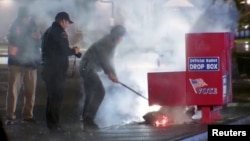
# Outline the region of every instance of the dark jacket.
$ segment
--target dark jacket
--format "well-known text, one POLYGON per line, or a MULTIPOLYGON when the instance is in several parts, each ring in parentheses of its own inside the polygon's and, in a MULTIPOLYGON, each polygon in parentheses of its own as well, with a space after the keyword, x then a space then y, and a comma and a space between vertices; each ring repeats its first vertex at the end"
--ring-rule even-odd
POLYGON ((74 49, 70 48, 69 45, 68 37, 66 32, 58 23, 54 22, 51 27, 48 28, 44 34, 42 38, 42 65, 49 71, 61 71, 66 72, 68 68, 69 64, 68 60, 68 56, 73 55, 74 55, 75 52, 74 49))
POLYGON ((35 69, 39 66, 41 61, 40 48, 40 38, 34 38, 31 33, 38 32, 37 27, 34 21, 32 19, 29 24, 26 25, 22 23, 20 19, 16 19, 11 26, 8 33, 9 49, 10 51, 10 47, 14 47, 18 50, 16 54, 8 54, 8 65, 15 65, 25 67, 35 68, 35 69))
POLYGON ((112 73, 115 75, 116 75, 113 62, 114 54, 116 45, 110 35, 107 35, 103 37, 103 38, 91 45, 82 58, 81 63, 80 61, 79 72, 81 73, 85 70, 90 70, 98 72, 103 70, 106 74, 111 73, 112 73))

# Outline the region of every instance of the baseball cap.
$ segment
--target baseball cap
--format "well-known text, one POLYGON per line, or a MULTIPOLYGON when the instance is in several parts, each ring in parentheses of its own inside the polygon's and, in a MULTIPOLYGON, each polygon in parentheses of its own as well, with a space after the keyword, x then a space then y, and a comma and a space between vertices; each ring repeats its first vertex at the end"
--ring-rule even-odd
POLYGON ((57 14, 55 18, 55 20, 63 19, 68 20, 71 25, 73 22, 70 18, 68 13, 64 12, 60 12, 58 13, 57 14))

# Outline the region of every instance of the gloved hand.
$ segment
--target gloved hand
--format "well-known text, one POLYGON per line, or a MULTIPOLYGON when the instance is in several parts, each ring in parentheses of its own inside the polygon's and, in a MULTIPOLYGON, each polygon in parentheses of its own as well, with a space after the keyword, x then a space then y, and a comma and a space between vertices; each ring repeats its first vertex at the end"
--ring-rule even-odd
POLYGON ((78 58, 80 58, 82 55, 80 51, 79 47, 76 46, 72 48, 75 50, 75 54, 74 55, 78 58))
POLYGON ((74 55, 78 58, 81 58, 82 54, 80 52, 74 55))

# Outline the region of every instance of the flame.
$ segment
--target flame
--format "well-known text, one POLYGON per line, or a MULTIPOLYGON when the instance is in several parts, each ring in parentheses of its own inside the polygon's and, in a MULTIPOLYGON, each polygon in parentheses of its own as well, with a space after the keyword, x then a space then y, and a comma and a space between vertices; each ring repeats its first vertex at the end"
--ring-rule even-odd
POLYGON ((156 117, 156 119, 154 123, 154 126, 159 127, 166 127, 167 126, 169 122, 169 118, 168 117, 164 115, 159 115, 161 116, 156 117))

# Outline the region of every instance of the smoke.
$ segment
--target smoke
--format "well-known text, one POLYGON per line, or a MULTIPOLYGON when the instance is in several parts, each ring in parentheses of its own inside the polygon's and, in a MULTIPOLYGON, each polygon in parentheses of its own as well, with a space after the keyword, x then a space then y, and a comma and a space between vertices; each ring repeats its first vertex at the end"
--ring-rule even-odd
POLYGON ((216 0, 208 6, 198 19, 195 22, 194 26, 191 31, 194 32, 230 32, 235 31, 237 27, 237 23, 239 16, 239 14, 236 8, 234 1, 230 0, 225 1, 223 0, 216 0))
MULTIPOLYGON (((238 13, 233 0, 188 0, 193 6, 187 5, 177 6, 168 6, 165 0, 138 0, 134 1, 126 0, 114 0, 114 14, 115 23, 122 23, 127 29, 128 33, 122 42, 117 47, 115 59, 115 68, 120 81, 126 84, 148 98, 147 73, 151 72, 185 71, 185 34, 189 32, 226 32, 233 31, 237 28, 238 13)), ((37 0, 29 4, 30 11, 36 16, 36 20, 43 32, 54 20, 56 13, 62 11, 68 12, 75 25, 69 27, 68 32, 71 37, 77 33, 80 36, 73 42, 74 38, 70 38, 71 45, 77 45, 83 48, 88 48, 90 44, 94 42, 105 34, 110 30, 110 23, 112 15, 112 6, 108 3, 95 2, 86 0, 79 1, 59 0, 37 0)), ((111 83, 104 74, 100 74, 105 85, 106 93, 104 100, 98 112, 96 120, 101 127, 144 120, 141 117, 148 112, 148 102, 124 87, 118 84, 111 83)))
MULTIPOLYGON (((193 5, 193 7, 188 6, 188 7, 183 6, 169 7, 163 3, 166 1, 151 1, 139 0, 131 2, 119 0, 115 1, 116 6, 123 18, 123 23, 126 27, 128 31, 127 36, 119 46, 118 46, 115 60, 116 62, 116 70, 121 82, 128 84, 133 88, 138 91, 146 97, 148 96, 147 77, 148 72, 186 71, 185 60, 185 34, 189 32, 233 32, 237 29, 238 13, 234 3, 232 0, 219 0, 215 1, 211 0, 204 0, 190 1, 193 5)), ((111 125, 121 123, 125 121, 133 122, 142 120, 141 117, 147 112, 148 104, 145 100, 137 96, 130 91, 126 91, 122 86, 112 84, 109 87, 115 88, 111 90, 107 89, 107 93, 102 106, 99 111, 97 121, 101 119, 100 125, 111 125)), ((179 121, 186 121, 180 118, 188 118, 183 116, 184 108, 178 108, 173 112, 175 118, 179 121)))

